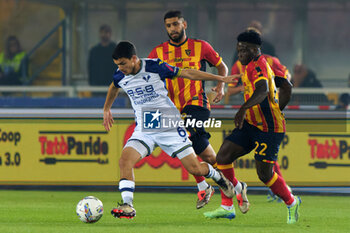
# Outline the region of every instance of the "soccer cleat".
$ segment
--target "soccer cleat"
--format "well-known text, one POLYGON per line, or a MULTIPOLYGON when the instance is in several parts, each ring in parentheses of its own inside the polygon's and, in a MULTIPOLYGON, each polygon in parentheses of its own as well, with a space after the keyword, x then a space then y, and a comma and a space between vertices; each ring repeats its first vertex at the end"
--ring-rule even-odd
POLYGON ((226 218, 231 220, 232 219, 236 217, 234 206, 232 210, 227 210, 220 206, 220 207, 213 211, 205 212, 204 215, 205 217, 213 219, 216 218, 226 218))
POLYGON ((243 182, 240 182, 242 186, 242 189, 240 193, 235 195, 237 196, 236 197, 238 202, 238 206, 241 212, 244 214, 248 212, 250 204, 247 197, 247 184, 243 182))
POLYGON ((214 193, 214 189, 210 184, 205 190, 199 191, 197 195, 198 195, 198 199, 197 201, 196 208, 199 209, 203 207, 207 204, 209 203, 210 199, 214 193))
POLYGON ((116 218, 124 218, 131 219, 136 216, 136 210, 131 205, 126 203, 120 204, 118 202, 118 207, 112 209, 111 214, 116 218))
POLYGON ((234 187, 232 183, 227 179, 219 169, 216 169, 218 173, 219 173, 221 177, 219 181, 216 181, 216 182, 224 194, 229 198, 233 198, 234 194, 234 187))
POLYGON ((299 218, 299 209, 301 204, 301 200, 299 196, 294 196, 295 200, 296 198, 296 203, 295 205, 291 207, 287 207, 288 212, 287 221, 288 224, 292 224, 297 222, 299 218))

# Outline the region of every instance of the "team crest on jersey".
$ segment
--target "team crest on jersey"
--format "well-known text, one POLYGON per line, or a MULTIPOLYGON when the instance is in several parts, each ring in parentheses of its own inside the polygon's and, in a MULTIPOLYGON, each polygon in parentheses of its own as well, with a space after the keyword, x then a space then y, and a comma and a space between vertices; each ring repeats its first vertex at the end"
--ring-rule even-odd
POLYGON ((143 78, 147 83, 151 77, 150 75, 146 75, 148 76, 144 76, 143 78))
POLYGON ((187 56, 190 56, 191 54, 191 50, 190 49, 186 49, 185 52, 187 56))

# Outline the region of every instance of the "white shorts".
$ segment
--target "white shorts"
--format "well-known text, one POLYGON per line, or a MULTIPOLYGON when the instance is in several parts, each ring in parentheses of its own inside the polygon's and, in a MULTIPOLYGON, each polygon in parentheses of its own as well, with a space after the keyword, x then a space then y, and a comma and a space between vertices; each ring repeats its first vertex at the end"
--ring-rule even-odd
POLYGON ((181 159, 193 153, 194 155, 194 151, 192 147, 192 143, 189 139, 187 133, 183 137, 177 132, 167 132, 151 133, 147 133, 139 131, 135 131, 125 145, 124 148, 129 147, 133 148, 139 152, 142 158, 143 158, 152 153, 154 149, 158 146, 163 150, 170 156, 174 158, 177 157, 181 159))

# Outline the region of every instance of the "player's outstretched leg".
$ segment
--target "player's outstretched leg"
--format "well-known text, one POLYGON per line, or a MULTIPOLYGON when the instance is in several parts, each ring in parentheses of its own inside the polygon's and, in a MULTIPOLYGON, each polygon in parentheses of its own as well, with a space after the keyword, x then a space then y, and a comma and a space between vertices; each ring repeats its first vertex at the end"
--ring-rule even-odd
POLYGON ((269 181, 265 183, 271 190, 274 193, 278 196, 284 201, 287 206, 288 214, 287 223, 289 224, 294 223, 298 221, 299 215, 299 208, 301 201, 300 197, 294 196, 293 196, 285 182, 283 178, 277 175, 277 173, 274 173, 272 177, 269 181))
MULTIPOLYGON (((280 198, 270 190, 268 191, 267 200, 268 202, 272 202, 276 200, 278 202, 282 202, 284 201, 280 199, 282 198, 280 198)), ((279 176, 283 178, 282 174, 280 170, 280 167, 277 161, 276 162, 273 167, 273 171, 277 173, 279 176)), ((287 187, 292 194, 292 189, 287 184, 287 187)))
MULTIPOLYGON (((220 175, 220 179, 215 179, 214 176, 212 178, 218 185, 226 197, 231 198, 234 196, 234 187, 232 183, 227 179, 219 169, 214 170, 213 168, 214 172, 215 171, 220 175)), ((209 174, 210 176, 210 173, 209 174)))
MULTIPOLYGON (((232 182, 231 178, 230 180, 230 175, 232 175, 233 171, 233 164, 227 165, 229 166, 219 167, 219 166, 216 162, 216 155, 214 150, 206 138, 204 139, 202 138, 203 141, 199 144, 203 145, 202 144, 206 145, 206 142, 208 145, 205 150, 201 153, 199 155, 204 161, 210 164, 215 168, 219 168, 226 178, 227 178, 232 182)), ((226 196, 220 188, 221 198, 221 207, 225 209, 231 211, 233 208, 233 203, 232 198, 226 196)), ((194 139, 193 144, 194 146, 196 141, 194 139)), ((195 149, 196 153, 198 150, 196 151, 195 149)), ((193 147, 196 148, 195 146, 193 147)))
MULTIPOLYGON (((192 141, 192 145, 195 152, 198 156, 197 157, 199 161, 204 161, 210 164, 215 168, 216 160, 216 156, 215 152, 209 143, 208 137, 208 133, 207 133, 201 129, 196 130, 190 129, 191 135, 190 140, 192 141)), ((206 182, 203 176, 194 176, 196 180, 198 189, 199 190, 197 194, 198 197, 196 205, 196 208, 199 209, 203 207, 208 204, 211 198, 214 193, 214 189, 206 182)), ((193 113, 188 114, 193 116, 193 113)))
MULTIPOLYGON (((234 176, 233 164, 229 164, 225 165, 218 165, 218 167, 225 175, 225 177, 229 179, 234 185, 236 196, 238 202, 238 206, 242 213, 246 213, 249 209, 249 202, 247 196, 247 185, 243 182, 239 182, 234 176)), ((225 196, 222 198, 222 202, 220 207, 213 211, 205 212, 204 215, 205 216, 209 218, 224 218, 233 219, 235 216, 235 210, 233 205, 232 198, 229 198, 225 196)))
POLYGON ((194 154, 193 153, 181 158, 181 161, 185 168, 190 174, 195 175, 203 175, 207 178, 211 178, 215 181, 226 196, 232 198, 234 195, 234 189, 232 183, 224 176, 220 170, 217 170, 213 168, 210 164, 204 162, 200 163, 199 162, 196 158, 194 154))
POLYGON ((258 175, 260 180, 265 183, 265 185, 269 187, 273 193, 274 193, 278 196, 284 201, 287 206, 288 213, 287 222, 289 224, 294 223, 298 221, 299 215, 299 209, 301 200, 298 196, 293 196, 283 178, 273 171, 273 164, 260 161, 256 161, 256 166, 258 175))
MULTIPOLYGON (((218 163, 218 167, 223 173, 232 183, 234 186, 235 191, 239 209, 244 214, 248 212, 250 204, 247 195, 247 187, 246 183, 238 181, 235 175, 233 165, 233 161, 247 153, 245 149, 241 146, 235 143, 230 140, 225 140, 220 149, 218 153, 217 159, 218 163)), ((235 136, 241 139, 242 135, 235 136)), ((222 207, 226 207, 223 204, 222 207)))
POLYGON ((221 168, 221 169, 227 178, 231 181, 234 186, 236 197, 240 211, 244 214, 248 212, 250 205, 247 195, 247 184, 244 182, 238 181, 234 174, 233 164, 229 164, 227 165, 220 165, 217 167, 221 168), (226 169, 229 167, 231 167, 230 169, 226 169))
MULTIPOLYGON (((231 198, 227 197, 220 189, 221 193, 221 206, 213 211, 209 211, 204 213, 204 216, 208 218, 226 218, 231 220, 232 219, 236 217, 235 209, 233 205, 233 198, 231 198)), ((217 167, 224 175, 224 176, 232 182, 233 174, 233 163, 226 165, 217 165, 217 167)))
MULTIPOLYGON (((136 216, 136 211, 133 206, 133 195, 135 187, 133 168, 142 155, 137 150, 132 147, 125 147, 122 152, 120 160, 119 159, 120 175, 121 179, 119 183, 119 190, 121 194, 123 202, 122 203, 118 203, 117 207, 111 210, 111 214, 116 218, 124 218, 131 219, 136 216)), ((137 145, 132 145, 137 148, 137 145)))
MULTIPOLYGON (((196 204, 196 208, 199 209, 203 207, 207 204, 208 204, 211 198, 214 193, 214 188, 205 181, 205 177, 203 176, 198 176, 194 175, 194 177, 196 181, 198 189, 198 193, 197 194, 198 198, 196 204)), ((198 156, 197 158, 201 161, 201 160, 198 156)))

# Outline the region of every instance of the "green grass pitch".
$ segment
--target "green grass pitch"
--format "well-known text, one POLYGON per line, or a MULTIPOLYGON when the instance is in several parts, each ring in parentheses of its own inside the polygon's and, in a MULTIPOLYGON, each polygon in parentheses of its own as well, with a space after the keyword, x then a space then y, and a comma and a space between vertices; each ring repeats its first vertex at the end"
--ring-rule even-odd
POLYGON ((200 210, 195 209, 196 194, 168 193, 146 193, 136 192, 134 204, 138 214, 133 220, 123 219, 114 219, 109 212, 120 198, 119 192, 70 192, 48 191, 0 191, 0 233, 6 233, 20 232, 47 233, 61 232, 68 233, 88 232, 101 233, 114 232, 118 233, 123 232, 127 233, 138 232, 166 233, 177 232, 181 233, 200 232, 218 233, 225 232, 266 232, 270 233, 277 232, 350 232, 350 214, 349 209, 350 197, 326 196, 302 196, 301 214, 299 222, 293 225, 286 225, 286 208, 283 203, 267 203, 265 195, 249 195, 251 210, 243 216, 236 207, 236 218, 232 220, 224 219, 209 220, 203 216, 203 212, 214 209, 220 205, 220 195, 215 194, 209 204, 200 210), (79 200, 87 195, 93 195, 101 199, 104 204, 104 215, 99 222, 92 224, 81 223, 75 213, 75 207, 79 200))

